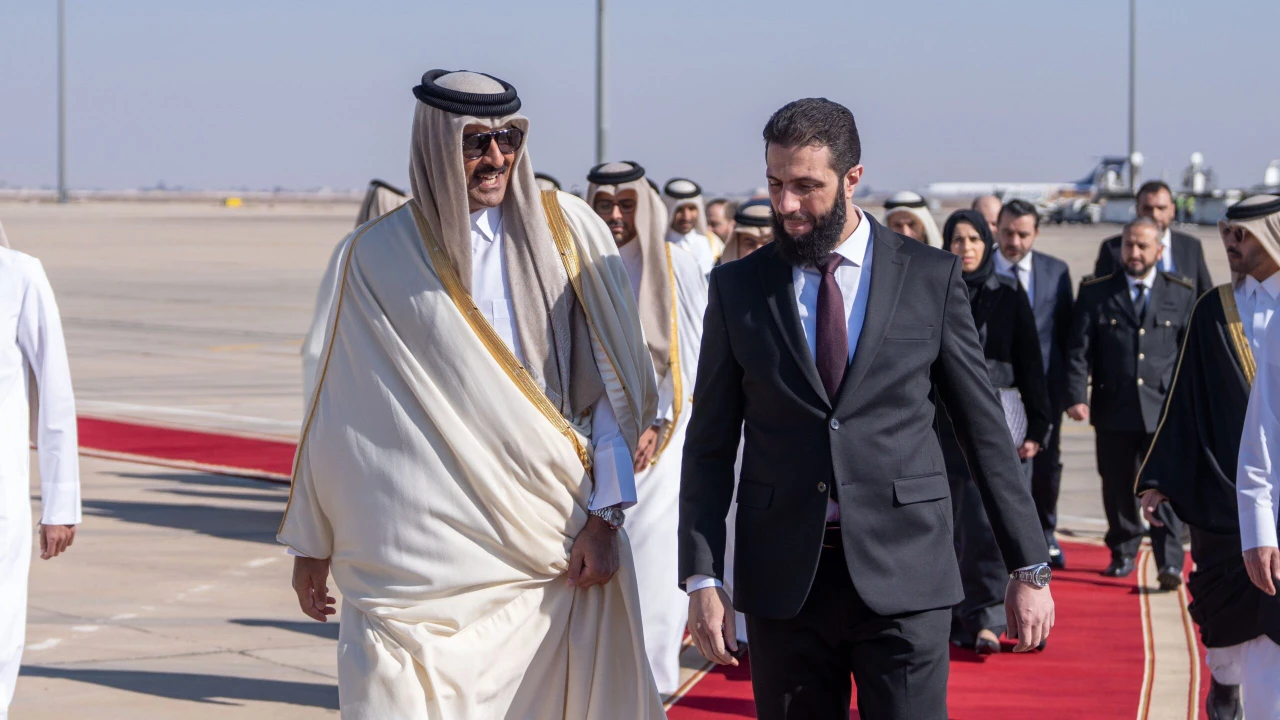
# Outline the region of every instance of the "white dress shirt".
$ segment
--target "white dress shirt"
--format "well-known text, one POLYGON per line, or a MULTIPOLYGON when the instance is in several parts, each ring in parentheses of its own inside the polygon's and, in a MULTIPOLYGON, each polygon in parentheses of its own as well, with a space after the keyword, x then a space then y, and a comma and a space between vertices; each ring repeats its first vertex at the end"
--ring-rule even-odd
MULTIPOLYGON (((471 214, 472 264, 472 299, 496 331, 507 343, 520 363, 525 365, 526 359, 516 330, 503 249, 504 236, 501 207, 492 207, 471 214)), ((607 396, 602 396, 594 406, 592 431, 594 491, 588 508, 593 510, 614 505, 633 506, 637 499, 632 459, 607 396)))
POLYGON ((1260 282, 1251 276, 1247 276, 1244 282, 1234 289, 1235 298, 1239 315, 1242 321, 1243 328, 1256 360, 1260 359, 1266 329, 1280 299, 1280 273, 1277 273, 1260 282))
POLYGON ((1174 261, 1172 246, 1171 230, 1167 228, 1164 232, 1161 238, 1161 244, 1163 247, 1163 253, 1158 265, 1159 269, 1166 272, 1176 272, 1174 261))
POLYGON ((666 241, 683 248, 692 253, 697 261, 704 276, 708 276, 715 265, 715 258, 710 245, 710 239, 704 234, 695 229, 682 235, 672 230, 667 230, 666 241))
POLYGON ((1030 303, 1034 309, 1034 278, 1032 270, 1032 266, 1034 251, 1029 251, 1017 264, 1013 263, 997 250, 995 257, 995 268, 997 273, 1013 279, 1018 282, 1026 294, 1030 303))
POLYGON ((1258 547, 1277 547, 1277 524, 1280 519, 1280 488, 1275 463, 1280 457, 1280 420, 1277 416, 1277 400, 1280 396, 1280 323, 1271 326, 1269 320, 1274 311, 1280 289, 1280 273, 1260 283, 1250 277, 1236 292, 1238 307, 1247 337, 1254 348, 1257 371, 1251 391, 1240 448, 1236 479, 1238 512, 1243 551, 1258 547), (1259 326, 1263 327, 1261 343, 1256 338, 1259 326))
POLYGON ((1151 290, 1153 286, 1157 270, 1156 266, 1153 266, 1146 275, 1140 278, 1136 278, 1127 274, 1125 276, 1128 286, 1130 302, 1134 302, 1137 300, 1139 287, 1143 288, 1142 292, 1145 296, 1145 302, 1149 308, 1151 290))
MULTIPOLYGON (((865 319, 870 283, 862 280, 870 278, 872 260, 870 223, 866 221, 862 211, 857 208, 859 221, 853 232, 835 251, 843 258, 833 274, 841 291, 848 332, 848 359, 852 360, 865 319)), ((821 271, 811 267, 792 269, 792 276, 800 319, 812 361, 816 354, 816 332, 818 293, 822 276, 821 271)), ((722 580, 704 575, 692 575, 686 581, 686 591, 690 593, 708 587, 723 587, 722 580)), ((838 503, 829 498, 827 502, 827 522, 839 521, 840 516, 838 503)))

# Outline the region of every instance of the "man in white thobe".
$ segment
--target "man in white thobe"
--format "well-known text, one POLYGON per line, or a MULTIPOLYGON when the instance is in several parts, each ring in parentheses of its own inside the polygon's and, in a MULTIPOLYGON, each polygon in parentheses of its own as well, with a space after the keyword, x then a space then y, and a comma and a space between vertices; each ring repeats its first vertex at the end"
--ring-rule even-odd
POLYGON ((596 166, 589 174, 588 202, 606 223, 617 243, 638 308, 646 341, 658 378, 659 398, 656 422, 643 432, 634 460, 637 507, 629 514, 627 527, 635 556, 647 653, 659 691, 669 696, 680 687, 679 658, 687 616, 687 597, 672 580, 678 573, 677 531, 680 476, 684 442, 701 341, 702 320, 707 303, 707 285, 695 257, 680 247, 664 242, 665 210, 644 179, 644 169, 635 163, 619 162, 596 166))
POLYGON ((640 435, 653 421, 658 393, 626 272, 605 226, 583 201, 565 193, 539 193, 527 153, 528 122, 511 85, 478 72, 432 70, 417 88, 410 164, 413 201, 357 230, 343 243, 337 288, 279 537, 295 556, 294 587, 303 613, 322 622, 335 612, 326 587, 330 571, 344 598, 337 656, 343 718, 426 720, 491 717, 576 720, 652 720, 664 714, 645 656, 635 573, 622 515, 636 500, 632 460, 640 435))
POLYGON ((30 441, 34 433, 40 468, 42 511, 39 533, 42 559, 54 558, 70 546, 81 518, 75 406, 60 319, 53 293, 39 260, 9 248, 0 227, 0 359, 0 720, 7 718, 24 647, 28 575, 31 558, 30 441), (31 413, 30 387, 38 388, 38 407, 31 413))
MULTIPOLYGON (((1280 588, 1280 548, 1277 540, 1278 510, 1280 506, 1280 475, 1275 464, 1280 457, 1280 323, 1267 322, 1261 349, 1256 360, 1256 376, 1251 389, 1241 441, 1236 479, 1236 499, 1245 567, 1251 582, 1269 596, 1275 596, 1280 588)), ((1238 670, 1245 715, 1250 720, 1261 718, 1280 718, 1280 632, 1261 635, 1231 649, 1238 670)), ((1266 196, 1241 202, 1246 208, 1234 208, 1230 222, 1252 233, 1270 247, 1280 247, 1280 198, 1266 196)))
POLYGON ((689 179, 674 178, 663 187, 662 196, 670 223, 665 239, 691 253, 697 261, 705 278, 709 275, 724 249, 724 242, 707 228, 706 211, 701 187, 689 179))

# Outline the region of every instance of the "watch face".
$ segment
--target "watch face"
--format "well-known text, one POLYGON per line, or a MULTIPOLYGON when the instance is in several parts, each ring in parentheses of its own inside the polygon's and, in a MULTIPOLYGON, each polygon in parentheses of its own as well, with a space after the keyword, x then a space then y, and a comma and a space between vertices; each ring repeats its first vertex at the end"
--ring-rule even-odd
POLYGON ((1052 571, 1048 565, 1043 565, 1034 572, 1034 579, 1036 584, 1041 587, 1047 586, 1051 579, 1052 571))

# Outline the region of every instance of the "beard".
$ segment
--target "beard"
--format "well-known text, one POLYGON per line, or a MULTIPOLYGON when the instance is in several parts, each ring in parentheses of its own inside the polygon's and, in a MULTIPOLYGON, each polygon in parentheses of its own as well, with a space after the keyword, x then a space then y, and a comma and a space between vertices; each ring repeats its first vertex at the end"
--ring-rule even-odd
POLYGON ((830 210, 821 216, 813 216, 803 211, 784 216, 775 212, 772 216, 774 243, 782 260, 795 267, 816 266, 844 240, 843 233, 847 217, 847 206, 844 200, 843 178, 840 178, 836 198, 830 210), (812 225, 811 231, 799 236, 793 236, 786 231, 784 224, 785 219, 809 221, 812 225))

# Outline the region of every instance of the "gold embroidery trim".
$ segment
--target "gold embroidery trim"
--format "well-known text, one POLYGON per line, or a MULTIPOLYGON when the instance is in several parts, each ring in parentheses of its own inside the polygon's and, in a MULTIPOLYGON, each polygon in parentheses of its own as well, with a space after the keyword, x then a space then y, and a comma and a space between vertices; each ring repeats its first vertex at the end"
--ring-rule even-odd
POLYGON ((655 464, 672 439, 682 411, 683 403, 683 381, 681 372, 678 327, 679 306, 677 289, 671 253, 671 244, 664 242, 671 295, 670 347, 669 354, 669 371, 672 375, 674 395, 673 400, 673 418, 667 425, 658 447, 650 463, 651 466, 655 464))
POLYGON ((629 403, 633 417, 639 418, 641 414, 638 402, 627 388, 621 375, 617 370, 618 364, 609 347, 604 343, 585 300, 581 285, 581 266, 578 252, 554 189, 540 192, 545 215, 553 238, 572 287, 586 318, 590 331, 598 338, 629 403))
POLYGON ((1256 374, 1256 362, 1247 338, 1244 332, 1242 322, 1235 299, 1233 289, 1229 283, 1218 288, 1227 322, 1228 331, 1239 362, 1248 383, 1252 387, 1256 374))
POLYGON ((411 203, 413 215, 436 273, 450 298, 494 359, 525 396, 557 430, 571 442, 585 470, 590 474, 592 469, 590 456, 576 431, 551 403, 526 369, 521 365, 508 345, 497 333, 475 304, 469 293, 464 288, 446 253, 433 236, 415 204, 411 203))

